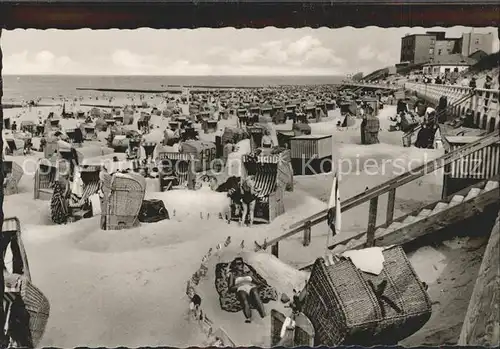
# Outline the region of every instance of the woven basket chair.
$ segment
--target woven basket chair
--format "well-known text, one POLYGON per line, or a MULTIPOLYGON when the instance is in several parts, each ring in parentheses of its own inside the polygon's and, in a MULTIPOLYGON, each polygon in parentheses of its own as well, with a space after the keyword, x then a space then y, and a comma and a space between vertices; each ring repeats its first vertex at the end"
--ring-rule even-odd
POLYGON ((58 171, 57 164, 51 162, 45 159, 45 160, 41 159, 38 163, 34 178, 34 199, 39 199, 42 192, 51 195, 53 191, 52 187, 58 176, 58 171))
POLYGON ((143 176, 131 173, 126 175, 122 174, 115 174, 111 177, 108 173, 104 175, 102 187, 103 189, 104 197, 101 201, 102 221, 101 228, 105 230, 116 230, 134 227, 139 224, 138 216, 145 196, 146 186, 146 182, 143 176))
POLYGON ((28 325, 29 333, 27 334, 30 338, 25 339, 28 347, 36 347, 42 338, 46 328, 50 312, 50 304, 48 300, 44 295, 31 281, 31 276, 27 256, 21 236, 21 228, 19 219, 16 216, 11 218, 5 218, 2 229, 2 247, 4 251, 9 244, 12 252, 12 273, 19 275, 23 275, 25 279, 21 284, 20 289, 14 290, 5 289, 4 302, 10 302, 16 297, 20 297, 29 316, 28 325))
MULTIPOLYGON (((315 331, 313 325, 305 315, 301 313, 298 313, 294 320, 296 323, 292 339, 293 343, 293 347, 302 346, 310 347, 314 346, 315 331)), ((271 313, 271 347, 277 346, 282 343, 281 332, 282 327, 285 320, 286 316, 280 312, 272 308, 271 313)))
POLYGON ((3 163, 4 177, 5 175, 4 184, 4 195, 10 195, 18 193, 18 184, 22 177, 24 173, 22 167, 14 161, 5 161, 5 159, 3 163))
POLYGON ((385 259, 383 271, 377 276, 360 271, 349 259, 343 259, 327 267, 324 258, 316 259, 307 287, 308 294, 302 311, 311 320, 316 332, 315 345, 335 346, 340 345, 362 345, 367 346, 385 344, 394 344, 419 330, 428 320, 431 314, 431 302, 427 293, 401 247, 386 249, 383 253, 385 259))

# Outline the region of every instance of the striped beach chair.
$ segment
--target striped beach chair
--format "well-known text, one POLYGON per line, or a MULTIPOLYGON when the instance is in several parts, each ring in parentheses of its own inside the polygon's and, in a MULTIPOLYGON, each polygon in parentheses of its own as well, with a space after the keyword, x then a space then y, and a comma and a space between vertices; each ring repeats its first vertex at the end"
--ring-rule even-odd
POLYGON ((86 218, 86 216, 91 216, 92 210, 88 202, 91 196, 98 193, 101 186, 99 174, 101 170, 101 167, 97 165, 87 166, 81 168, 80 171, 81 177, 84 185, 83 190, 81 197, 72 194, 70 200, 69 206, 71 210, 71 214, 73 218, 77 220, 82 218, 86 218))
POLYGON ((276 179, 277 181, 277 176, 276 169, 270 166, 262 165, 261 164, 260 168, 255 176, 255 188, 258 193, 258 201, 262 203, 269 203, 269 197, 276 189, 277 184, 276 179))

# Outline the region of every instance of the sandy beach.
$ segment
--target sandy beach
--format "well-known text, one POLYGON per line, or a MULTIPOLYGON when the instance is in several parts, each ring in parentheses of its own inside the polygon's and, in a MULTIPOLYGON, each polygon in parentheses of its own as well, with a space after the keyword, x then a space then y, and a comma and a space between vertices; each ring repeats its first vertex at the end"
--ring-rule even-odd
MULTIPOLYGON (((48 201, 33 200, 33 176, 28 174, 21 179, 18 194, 5 197, 5 217, 16 216, 20 218, 34 284, 41 289, 51 302, 51 315, 41 346, 73 347, 78 346, 146 346, 165 345, 185 347, 203 344, 205 339, 198 326, 187 318, 188 300, 185 294, 186 281, 199 266, 203 255, 230 236, 233 242, 216 260, 229 262, 237 255, 243 254, 272 285, 290 295, 294 285, 284 285, 279 276, 289 272, 300 283, 306 277, 293 268, 310 263, 325 252, 328 230, 325 223, 312 228, 312 245, 303 248, 300 234, 280 243, 280 260, 276 260, 269 252, 255 253, 253 242, 280 236, 293 223, 325 208, 331 189, 332 175, 294 176, 295 189, 284 196, 286 212, 268 225, 257 225, 251 228, 242 228, 217 218, 227 204, 226 194, 209 191, 172 191, 161 193, 154 190, 156 180, 149 180, 146 198, 162 199, 172 219, 120 231, 100 231, 98 217, 58 226, 50 222, 48 201)), ((451 247, 446 244, 422 247, 410 253, 409 257, 421 280, 428 283, 433 304, 433 315, 427 326, 402 344, 413 345, 455 343, 460 331, 460 313, 465 313, 473 284, 474 274, 479 267, 482 248, 480 242, 473 253, 466 253, 477 241, 470 238, 462 238, 451 247)), ((311 125, 313 134, 332 134, 335 151, 334 157, 344 169, 340 179, 340 196, 347 198, 394 177, 395 161, 405 166, 414 167, 442 154, 442 150, 401 148, 401 132, 388 132, 389 119, 395 112, 395 106, 387 106, 378 114, 381 121, 380 144, 365 147, 359 144, 359 124, 341 130, 331 121, 340 117, 333 112, 325 121, 311 125), (345 171, 346 160, 358 161, 363 167, 359 170, 345 171)), ((209 263, 210 272, 198 287, 203 296, 203 306, 211 320, 226 331, 237 345, 269 345, 269 317, 245 325, 242 313, 233 314, 222 311, 213 284, 214 261, 209 263)), ((432 173, 397 190, 395 218, 442 197, 442 176, 432 173)), ((342 234, 334 238, 338 240, 366 230, 368 217, 368 203, 343 214, 342 234)), ((20 110, 7 108, 4 115, 19 123, 25 120, 35 121, 40 113, 45 116, 49 111, 61 112, 61 106, 20 110)), ((89 163, 113 156, 107 147, 98 142, 86 142, 80 150, 89 163)), ((384 219, 386 201, 384 197, 379 203, 379 223, 384 219)), ((161 108, 162 98, 148 98, 148 104, 161 108)), ((112 101, 122 105, 135 103, 131 98, 112 101)), ((165 121, 159 116, 150 122, 162 127, 165 121)), ((283 307, 279 302, 271 302, 266 309, 283 307)), ((218 124, 222 127, 236 124, 231 119, 218 124)), ((91 107, 75 105, 70 108, 86 111, 91 107)), ((63 129, 76 121, 63 119, 63 129)), ((41 153, 34 153, 28 157, 33 160, 42 157, 41 153)), ((9 157, 20 164, 26 160, 22 157, 9 157)), ((213 141, 213 134, 202 135, 204 139, 213 141)))

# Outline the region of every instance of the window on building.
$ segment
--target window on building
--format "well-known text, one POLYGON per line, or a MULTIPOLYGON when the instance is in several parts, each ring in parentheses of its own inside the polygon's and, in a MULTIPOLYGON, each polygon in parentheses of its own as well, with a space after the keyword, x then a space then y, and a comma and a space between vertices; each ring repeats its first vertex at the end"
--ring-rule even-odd
POLYGON ((476 38, 475 40, 475 44, 478 45, 480 42, 479 38, 476 38))
POLYGON ((441 55, 442 53, 442 49, 438 49, 438 55, 441 55))
POLYGON ((445 73, 449 73, 450 72, 450 68, 445 68, 445 73))

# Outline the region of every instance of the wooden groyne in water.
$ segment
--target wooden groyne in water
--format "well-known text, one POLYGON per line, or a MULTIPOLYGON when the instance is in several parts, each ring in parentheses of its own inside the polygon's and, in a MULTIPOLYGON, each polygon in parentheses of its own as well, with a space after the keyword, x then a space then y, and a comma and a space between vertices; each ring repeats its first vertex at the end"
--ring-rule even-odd
POLYGON ((83 91, 88 91, 109 92, 131 93, 159 94, 164 93, 180 94, 183 91, 176 89, 164 89, 160 90, 142 89, 128 89, 106 88, 76 88, 76 90, 83 91))

